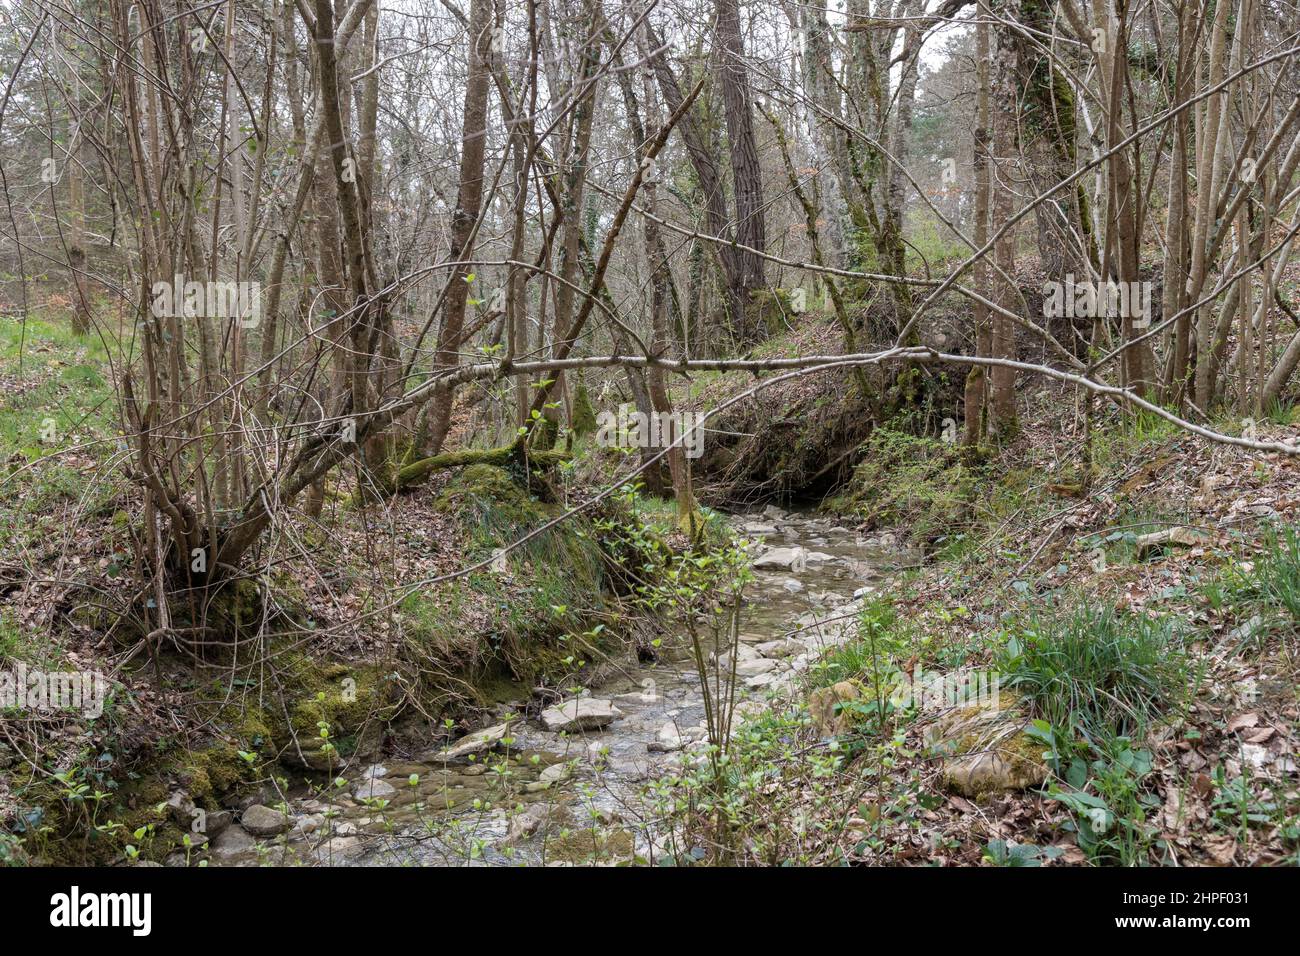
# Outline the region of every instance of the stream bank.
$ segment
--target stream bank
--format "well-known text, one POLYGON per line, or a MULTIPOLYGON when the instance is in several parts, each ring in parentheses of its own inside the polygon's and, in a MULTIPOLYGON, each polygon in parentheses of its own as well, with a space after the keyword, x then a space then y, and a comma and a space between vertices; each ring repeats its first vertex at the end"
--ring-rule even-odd
MULTIPOLYGON (((644 797, 648 788, 696 758, 707 742, 703 696, 688 640, 670 632, 654 661, 644 662, 632 654, 601 669, 605 675, 565 701, 540 711, 525 698, 501 704, 489 723, 450 745, 405 757, 395 755, 319 788, 290 791, 287 802, 274 807, 247 801, 231 810, 241 818, 212 835, 211 865, 448 865, 472 863, 499 865, 637 861, 654 862, 664 856, 661 823, 644 797)), ((856 614, 895 566, 909 562, 890 533, 866 537, 828 518, 771 508, 731 518, 736 532, 755 541, 755 575, 744 596, 736 664, 740 716, 753 717, 786 696, 825 651, 856 634, 856 614)), ((184 854, 174 853, 168 863, 184 865, 184 854)))

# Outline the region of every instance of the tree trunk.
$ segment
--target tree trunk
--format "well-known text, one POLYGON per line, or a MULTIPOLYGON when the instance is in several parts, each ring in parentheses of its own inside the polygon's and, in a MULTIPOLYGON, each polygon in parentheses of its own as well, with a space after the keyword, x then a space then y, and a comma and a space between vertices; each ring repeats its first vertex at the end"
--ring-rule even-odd
MULTIPOLYGON (((470 256, 475 228, 481 211, 487 129, 493 13, 491 0, 471 0, 469 27, 469 68, 463 111, 462 144, 456 208, 453 213, 451 235, 451 257, 458 261, 470 256)), ((443 305, 444 314, 434 358, 435 370, 442 371, 458 364, 471 269, 463 266, 452 271, 443 305)), ((450 426, 454 393, 450 388, 439 387, 432 402, 427 453, 434 456, 440 451, 450 426)))

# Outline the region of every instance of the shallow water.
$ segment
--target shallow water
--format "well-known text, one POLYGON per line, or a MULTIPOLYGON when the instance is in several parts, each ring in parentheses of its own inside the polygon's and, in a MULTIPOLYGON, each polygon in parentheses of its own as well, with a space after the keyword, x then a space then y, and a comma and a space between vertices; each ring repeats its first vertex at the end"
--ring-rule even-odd
MULTIPOLYGON (((432 752, 418 760, 388 760, 350 775, 353 787, 326 800, 307 794, 289 803, 296 823, 290 833, 260 848, 214 854, 214 865, 294 864, 359 865, 526 865, 627 860, 634 854, 651 861, 662 853, 642 795, 649 782, 673 771, 706 743, 704 704, 697 670, 684 635, 676 643, 667 635, 658 662, 644 664, 630 658, 584 696, 611 701, 620 714, 603 729, 560 735, 532 719, 513 722, 501 747, 472 761, 448 762, 432 752), (374 798, 387 803, 366 805, 354 792, 358 782, 374 781, 374 798)), ((889 535, 865 536, 813 515, 770 511, 732 517, 737 530, 764 543, 753 550, 759 560, 770 548, 803 548, 806 560, 791 570, 758 569, 746 590, 740 630, 740 712, 753 712, 792 692, 801 674, 830 645, 849 639, 861 604, 893 567, 907 562, 889 535)), ((523 700, 512 711, 523 713, 523 700)))

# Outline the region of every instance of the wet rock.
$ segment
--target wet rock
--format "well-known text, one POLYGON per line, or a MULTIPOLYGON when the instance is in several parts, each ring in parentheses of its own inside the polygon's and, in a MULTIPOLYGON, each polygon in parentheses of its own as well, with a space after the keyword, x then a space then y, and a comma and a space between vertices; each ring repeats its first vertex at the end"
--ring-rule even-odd
POLYGON ((316 847, 316 856, 322 863, 335 862, 357 858, 364 854, 365 846, 357 836, 336 836, 316 847))
POLYGON ((568 812, 563 808, 547 803, 535 803, 511 817, 508 825, 506 843, 515 843, 532 837, 540 832, 546 832, 557 826, 562 826, 567 822, 568 812))
POLYGON ((255 838, 241 826, 233 824, 213 839, 211 845, 212 855, 219 860, 227 859, 252 850, 256 843, 255 838))
POLYGON ((297 818, 294 823, 294 832, 300 834, 304 835, 316 832, 324 826, 325 818, 323 814, 317 813, 313 813, 297 818))
POLYGON ((745 685, 752 689, 784 690, 791 686, 791 676, 788 672, 776 671, 772 671, 745 678, 745 685))
POLYGON ((397 788, 383 779, 389 772, 387 768, 380 764, 375 764, 363 770, 360 779, 353 788, 353 793, 356 798, 361 801, 387 798, 396 794, 397 788))
POLYGON ((753 562, 753 568, 757 570, 792 571, 797 573, 803 571, 806 566, 806 553, 804 548, 797 547, 777 547, 769 549, 757 557, 753 562))
POLYGON ((511 721, 502 723, 468 734, 450 747, 439 752, 435 759, 450 761, 465 759, 474 754, 479 754, 496 748, 503 739, 508 735, 511 721))
MULTIPOLYGON (((741 662, 757 659, 761 656, 757 649, 748 645, 741 643, 735 649, 736 661, 741 662)), ((720 669, 725 672, 731 669, 732 657, 731 653, 726 653, 716 660, 720 669)))
POLYGON ((803 647, 797 642, 789 640, 772 640, 755 645, 753 649, 759 655, 766 658, 785 658, 802 651, 803 647))
POLYGON ((233 804, 233 810, 237 813, 241 813, 256 804, 263 804, 276 801, 279 797, 274 788, 268 785, 264 785, 250 793, 246 794, 233 804))
POLYGON ((768 708, 762 701, 751 699, 738 702, 735 707, 735 711, 736 715, 744 719, 754 719, 766 713, 768 708))
POLYGON ((817 564, 836 561, 835 555, 819 551, 805 551, 804 560, 810 564, 817 564))
POLYGON ((792 578, 788 578, 782 582, 782 587, 787 591, 791 593, 798 593, 804 590, 804 585, 796 579, 792 578))
POLYGON ((654 753, 668 753, 681 750, 684 745, 683 737, 674 723, 666 723, 659 729, 656 740, 647 743, 647 751, 654 753))
POLYGON ((778 533, 775 525, 758 522, 747 522, 741 527, 744 533, 750 535, 770 535, 778 533))
POLYGON ((566 763, 559 763, 546 767, 539 775, 539 780, 547 781, 551 783, 557 783, 568 777, 570 773, 570 766, 566 763))
POLYGON ((622 714, 608 699, 584 698, 576 698, 542 711, 541 718, 547 729, 553 732, 572 732, 603 729, 622 714))
POLYGON ((214 839, 228 828, 233 822, 233 814, 228 810, 219 810, 204 813, 203 820, 205 825, 204 830, 208 837, 214 839))
POLYGON ((245 810, 241 818, 241 826, 256 837, 271 837, 279 834, 289 829, 291 822, 288 816, 282 812, 257 803, 245 810))
POLYGON ((379 722, 371 721, 355 735, 354 749, 349 755, 343 756, 336 750, 324 750, 304 740, 300 755, 297 748, 292 748, 285 758, 312 770, 331 772, 337 772, 342 766, 355 766, 373 761, 380 753, 382 741, 382 732, 379 722))
POLYGON ((188 792, 180 789, 171 794, 166 802, 166 809, 172 821, 185 832, 190 830, 194 817, 195 805, 188 792))
POLYGON ((653 766, 648 759, 626 758, 611 758, 608 763, 609 770, 617 774, 629 783, 645 780, 651 776, 653 766))
POLYGON ((569 774, 569 766, 565 763, 558 763, 547 767, 541 771, 537 780, 529 783, 525 787, 526 792, 539 792, 545 790, 567 778, 569 774))
POLYGON ((392 785, 381 779, 371 778, 358 783, 354 789, 354 795, 360 800, 368 800, 388 798, 397 793, 397 789, 392 785))
POLYGON ((787 520, 788 516, 782 509, 773 505, 769 505, 764 508, 762 514, 766 517, 775 521, 782 521, 787 520))
POLYGON ((771 659, 757 657, 753 659, 739 662, 736 667, 736 674, 741 677, 752 677, 767 673, 777 668, 777 662, 771 659))
POLYGON ((1041 756, 1044 745, 1024 732, 1029 722, 1016 706, 997 706, 991 703, 954 710, 935 722, 926 732, 927 742, 933 751, 944 755, 943 786, 970 798, 989 793, 1016 790, 1043 785, 1049 771, 1041 756))

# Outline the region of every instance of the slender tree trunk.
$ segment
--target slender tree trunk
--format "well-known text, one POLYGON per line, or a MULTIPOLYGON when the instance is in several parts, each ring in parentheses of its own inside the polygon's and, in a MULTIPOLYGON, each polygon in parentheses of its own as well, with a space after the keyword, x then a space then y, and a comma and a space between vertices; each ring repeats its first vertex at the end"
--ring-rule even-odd
MULTIPOLYGON (((716 0, 716 33, 736 211, 736 238, 739 243, 761 252, 766 251, 766 233, 761 173, 753 126, 751 95, 742 35, 738 0, 716 0)), ((743 307, 749 303, 751 293, 766 286, 764 260, 754 252, 737 249, 737 273, 729 278, 734 284, 733 294, 739 298, 743 307)), ((751 340, 761 337, 765 330, 746 326, 741 333, 751 340)))
MULTIPOLYGON (((481 211, 488 115, 488 99, 491 71, 493 10, 491 0, 471 0, 469 26, 469 70, 463 109, 462 144, 456 208, 452 220, 451 257, 462 261, 470 255, 473 233, 481 211)), ((458 365, 465 311, 470 288, 469 267, 458 267, 449 276, 450 285, 443 303, 444 316, 434 356, 434 369, 443 370, 458 365)), ((449 431, 454 394, 450 388, 439 387, 431 407, 428 454, 437 455, 449 431)))
MULTIPOLYGON (((992 222, 996 226, 1010 222, 1014 214, 1013 172, 1016 168, 1016 118, 1018 114, 1018 70, 1017 42, 1004 25, 994 30, 995 39, 991 69, 992 143, 993 148, 991 198, 992 222)), ((1016 424, 1015 388, 1015 370, 1004 365, 991 368, 987 426, 994 437, 1004 436, 1014 431, 1016 424)), ((1018 293, 1007 278, 1015 275, 1015 230, 1011 229, 996 242, 993 259, 1001 271, 994 277, 995 301, 1005 311, 1017 308, 1018 293)), ((991 353, 995 358, 1015 359, 1015 337, 1013 324, 1001 311, 992 317, 991 353)), ((1010 17, 1009 3, 1003 2, 991 5, 995 12, 1006 18, 1010 17)))
MULTIPOLYGON (((987 22, 980 18, 976 25, 977 112, 974 134, 973 160, 975 185, 973 242, 980 249, 988 240, 991 166, 989 152, 990 144, 989 39, 987 22)), ((989 382, 983 366, 973 366, 966 377, 964 399, 964 445, 977 446, 984 434, 989 382)), ((991 332, 988 307, 977 301, 972 306, 973 341, 977 357, 991 355, 991 332)), ((975 287, 988 295, 988 267, 981 261, 975 268, 975 287)))

